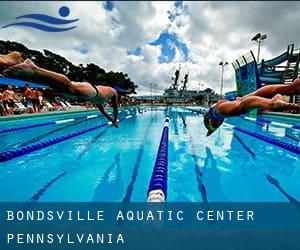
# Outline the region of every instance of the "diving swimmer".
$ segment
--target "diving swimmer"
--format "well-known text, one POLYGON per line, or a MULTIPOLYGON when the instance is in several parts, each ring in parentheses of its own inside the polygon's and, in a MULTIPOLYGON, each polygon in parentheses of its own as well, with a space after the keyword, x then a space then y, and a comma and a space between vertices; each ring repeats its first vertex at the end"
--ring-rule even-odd
POLYGON ((131 92, 129 91, 123 90, 117 86, 113 88, 108 86, 99 85, 95 85, 91 83, 87 82, 78 82, 72 81, 65 75, 58 73, 39 67, 35 64, 29 59, 27 59, 12 63, 12 66, 8 66, 3 72, 3 76, 8 76, 15 72, 22 74, 26 74, 27 73, 32 74, 50 79, 50 81, 41 82, 40 84, 43 84, 60 91, 63 95, 69 98, 79 98, 92 103, 96 105, 102 114, 116 127, 118 127, 118 94, 127 94, 131 92), (113 111, 113 118, 105 109, 104 104, 111 100, 112 101, 113 111))
POLYGON ((204 124, 208 131, 207 136, 211 135, 215 130, 220 127, 226 117, 237 116, 248 112, 249 110, 257 108, 261 108, 273 111, 281 111, 288 110, 294 113, 298 113, 300 110, 300 105, 290 103, 286 102, 282 95, 291 95, 295 94, 300 93, 300 78, 296 78, 292 84, 284 84, 270 85, 262 87, 258 89, 254 92, 233 101, 221 100, 211 106, 208 111, 204 115, 204 124))

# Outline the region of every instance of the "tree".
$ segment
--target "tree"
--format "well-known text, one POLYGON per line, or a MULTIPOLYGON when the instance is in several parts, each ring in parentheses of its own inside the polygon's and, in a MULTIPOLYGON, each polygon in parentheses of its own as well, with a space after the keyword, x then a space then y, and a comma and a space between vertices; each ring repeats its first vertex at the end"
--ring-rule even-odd
MULTIPOLYGON (((94 63, 90 63, 85 66, 82 63, 77 66, 73 64, 65 58, 46 49, 42 52, 28 49, 26 46, 20 43, 0 40, 0 54, 6 54, 12 51, 17 51, 21 53, 23 58, 29 58, 35 63, 39 66, 47 69, 53 71, 64 74, 74 81, 87 81, 93 84, 101 84, 109 86, 114 86, 116 85, 125 90, 132 90, 133 93, 137 85, 129 78, 127 73, 119 72, 115 72, 111 71, 107 72, 102 68, 94 63)), ((22 75, 22 80, 32 81, 37 83, 39 82, 43 82, 46 80, 32 75, 22 75)))

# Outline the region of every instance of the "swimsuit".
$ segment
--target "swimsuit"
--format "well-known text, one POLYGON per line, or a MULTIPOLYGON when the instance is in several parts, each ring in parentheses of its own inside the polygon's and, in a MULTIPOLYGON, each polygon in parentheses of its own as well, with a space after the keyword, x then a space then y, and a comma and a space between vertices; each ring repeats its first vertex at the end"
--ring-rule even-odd
MULTIPOLYGON (((92 101, 99 96, 99 90, 97 89, 97 85, 95 85, 91 83, 89 83, 96 91, 96 95, 93 97, 89 98, 85 98, 85 100, 92 101)), ((123 89, 117 86, 113 86, 112 88, 116 90, 117 93, 122 94, 128 94, 130 91, 123 90, 123 89)))
POLYGON ((129 91, 124 90, 117 86, 113 86, 113 88, 118 92, 116 93, 123 94, 128 94, 131 92, 129 91))
POLYGON ((218 122, 223 121, 225 117, 219 114, 216 108, 215 107, 211 107, 208 111, 208 115, 209 117, 212 121, 216 121, 218 122))
POLYGON ((97 85, 95 85, 91 83, 89 83, 95 90, 96 91, 96 95, 94 97, 84 98, 85 101, 91 101, 91 102, 96 98, 99 96, 99 91, 96 86, 97 85))

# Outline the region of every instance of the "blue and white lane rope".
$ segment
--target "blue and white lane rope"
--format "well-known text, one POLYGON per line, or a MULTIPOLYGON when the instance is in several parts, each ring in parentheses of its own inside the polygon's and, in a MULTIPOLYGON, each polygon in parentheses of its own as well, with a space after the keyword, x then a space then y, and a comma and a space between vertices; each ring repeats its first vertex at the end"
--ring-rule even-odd
POLYGON ((242 128, 238 127, 233 127, 233 129, 240 132, 248 135, 266 142, 294 153, 296 154, 300 154, 300 147, 274 138, 258 133, 242 128))
POLYGON ((163 129, 161 138, 158 151, 150 182, 149 187, 147 193, 147 201, 150 202, 164 202, 167 198, 167 190, 168 168, 168 151, 169 131, 169 127, 170 119, 168 115, 165 120, 165 124, 163 129))
MULTIPOLYGON (((99 125, 68 134, 63 136, 58 137, 41 142, 33 144, 13 150, 5 151, 7 152, 0 153, 0 162, 5 162, 10 160, 30 153, 50 146, 70 139, 81 135, 100 128, 105 127, 112 124, 111 122, 106 122, 99 125)), ((122 120, 128 119, 134 117, 131 115, 127 115, 119 120, 119 122, 124 121, 122 120)))
POLYGON ((269 120, 264 118, 260 118, 258 119, 246 116, 244 116, 243 119, 246 120, 254 122, 258 124, 259 125, 264 126, 266 124, 272 125, 272 126, 285 128, 296 129, 300 129, 300 125, 297 124, 285 123, 280 122, 272 121, 269 120))
POLYGON ((98 117, 100 117, 100 115, 89 115, 87 116, 82 116, 74 118, 59 120, 46 122, 44 123, 34 124, 22 126, 15 127, 3 129, 0 129, 0 134, 17 131, 29 129, 33 128, 46 126, 53 125, 58 125, 72 122, 81 120, 85 120, 94 119, 98 117))
MULTIPOLYGON (((33 128, 46 126, 53 125, 58 125, 72 122, 77 121, 84 120, 88 120, 102 117, 103 116, 99 114, 96 114, 92 115, 86 115, 73 118, 59 120, 46 122, 44 123, 34 124, 21 126, 3 129, 0 129, 0 134, 17 131, 29 129, 33 128)), ((129 114, 130 112, 135 111, 135 109, 131 109, 129 110, 120 110, 119 113, 120 113, 124 112, 129 114)))

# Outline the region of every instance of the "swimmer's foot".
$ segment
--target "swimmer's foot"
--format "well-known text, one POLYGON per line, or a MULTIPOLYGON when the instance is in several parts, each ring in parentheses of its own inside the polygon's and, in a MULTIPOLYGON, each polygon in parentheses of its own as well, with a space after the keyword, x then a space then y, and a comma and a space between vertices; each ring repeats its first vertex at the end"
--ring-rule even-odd
POLYGON ((278 94, 273 99, 272 97, 271 104, 271 110, 274 111, 279 111, 284 112, 282 111, 287 111, 291 113, 299 113, 300 111, 300 106, 296 104, 290 103, 289 103, 285 101, 283 96, 278 94))
POLYGON ((29 73, 35 73, 37 68, 37 66, 29 59, 27 59, 23 62, 10 67, 3 71, 3 74, 7 76, 12 74, 15 73, 20 73, 24 72, 29 73))
POLYGON ((0 66, 1 70, 7 69, 9 67, 23 62, 24 60, 19 52, 15 51, 5 55, 1 55, 0 58, 0 66))

